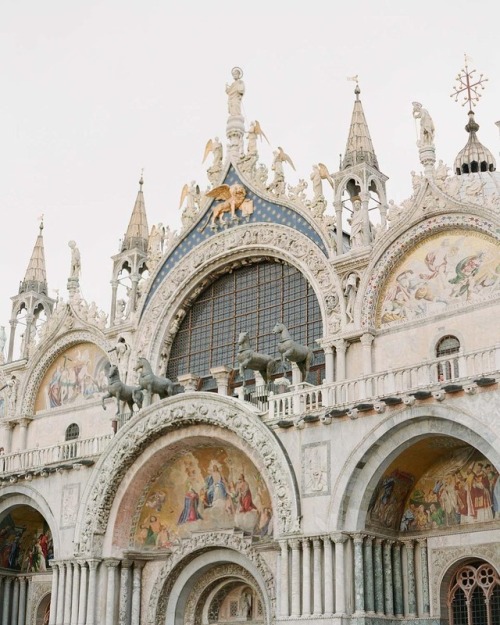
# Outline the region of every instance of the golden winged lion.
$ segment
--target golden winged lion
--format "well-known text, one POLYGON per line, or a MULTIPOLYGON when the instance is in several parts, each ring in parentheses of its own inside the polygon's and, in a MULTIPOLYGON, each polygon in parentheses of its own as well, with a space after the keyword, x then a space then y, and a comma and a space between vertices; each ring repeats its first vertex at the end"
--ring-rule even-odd
POLYGON ((206 193, 206 196, 223 201, 213 205, 212 209, 211 220, 210 215, 202 228, 203 231, 210 221, 210 226, 215 229, 217 218, 220 226, 224 223, 223 217, 224 213, 230 213, 232 221, 236 219, 236 209, 245 208, 245 213, 250 214, 253 210, 253 205, 251 200, 246 200, 246 190, 244 186, 238 183, 231 185, 224 184, 216 187, 206 193))

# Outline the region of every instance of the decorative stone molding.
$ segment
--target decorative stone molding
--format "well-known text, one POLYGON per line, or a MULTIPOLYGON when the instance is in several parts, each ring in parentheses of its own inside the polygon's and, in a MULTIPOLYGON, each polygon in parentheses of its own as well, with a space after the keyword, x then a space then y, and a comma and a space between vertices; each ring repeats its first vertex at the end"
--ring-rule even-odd
POLYGON ((459 228, 465 230, 473 230, 497 240, 499 239, 498 228, 493 222, 473 214, 440 214, 418 223, 396 239, 388 243, 385 251, 366 272, 359 289, 362 294, 361 326, 368 329, 375 326, 376 309, 380 295, 390 274, 401 258, 422 241, 433 234, 454 228, 459 228))
POLYGON ((158 288, 144 312, 136 340, 135 351, 141 353, 153 363, 158 362, 164 340, 167 344, 172 341, 177 330, 176 317, 181 301, 184 308, 190 304, 206 286, 221 272, 226 272, 229 265, 233 263, 238 266, 242 263, 248 263, 249 258, 276 258, 281 259, 301 271, 312 286, 319 301, 325 328, 325 336, 338 331, 338 318, 331 305, 327 306, 326 298, 333 295, 337 302, 341 300, 341 285, 323 253, 313 241, 299 232, 278 224, 246 224, 211 237, 186 255, 183 259, 169 274, 169 279, 164 281, 158 288), (198 286, 193 290, 192 275, 198 275, 198 286))
POLYGON ((462 545, 454 547, 445 547, 437 549, 429 549, 429 556, 431 577, 432 615, 437 616, 441 610, 439 604, 441 593, 441 584, 446 573, 454 563, 466 558, 483 558, 489 562, 500 572, 500 543, 495 542, 487 544, 478 544, 462 545))
MULTIPOLYGON (((151 592, 146 622, 151 625, 165 622, 167 602, 173 585, 187 563, 193 560, 204 551, 213 548, 225 548, 235 551, 244 556, 254 565, 261 575, 267 594, 272 606, 273 614, 276 600, 276 594, 274 578, 264 559, 252 546, 252 538, 241 534, 222 532, 211 532, 193 536, 189 539, 184 539, 178 547, 173 548, 172 553, 160 571, 151 592)), ((227 563, 225 567, 237 567, 241 572, 242 566, 227 563)), ((210 570, 215 571, 223 566, 210 570)))
MULTIPOLYGON (((25 383, 21 389, 20 394, 22 398, 21 414, 26 415, 32 415, 34 411, 36 396, 41 383, 45 374, 58 355, 68 348, 74 345, 87 342, 95 344, 99 347, 106 353, 113 347, 98 330, 94 332, 87 330, 79 330, 63 335, 48 349, 41 354, 40 358, 33 368, 31 375, 27 376, 25 383)), ((113 364, 117 364, 115 353, 109 353, 108 358, 113 364)))
POLYGON ((269 429, 249 410, 234 399, 208 393, 199 392, 187 400, 180 394, 140 411, 120 430, 97 465, 93 481, 87 488, 86 504, 83 508, 83 517, 78 525, 77 535, 81 553, 99 555, 101 550, 111 508, 120 483, 129 468, 147 446, 171 430, 197 424, 205 424, 221 428, 221 435, 226 430, 234 433, 253 450, 266 470, 272 487, 273 509, 277 519, 277 526, 281 534, 299 531, 300 503, 296 481, 282 449, 269 429))
MULTIPOLYGON (((48 580, 46 579, 40 580, 35 577, 31 578, 31 584, 28 586, 30 594, 30 600, 28 604, 29 609, 29 613, 27 616, 26 623, 36 623, 37 613, 41 603, 47 596, 51 594, 52 586, 51 574, 48 580)), ((28 585, 28 578, 26 578, 26 582, 28 585)))

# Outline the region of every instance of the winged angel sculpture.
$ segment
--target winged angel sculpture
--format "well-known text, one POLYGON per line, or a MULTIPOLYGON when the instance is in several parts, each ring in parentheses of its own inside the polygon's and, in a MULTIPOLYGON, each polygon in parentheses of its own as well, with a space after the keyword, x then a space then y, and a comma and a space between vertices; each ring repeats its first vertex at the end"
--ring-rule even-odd
POLYGON ((268 191, 274 191, 278 195, 284 194, 285 190, 285 184, 283 164, 286 161, 295 171, 295 167, 291 159, 280 146, 278 148, 274 153, 274 158, 272 168, 274 172, 274 177, 272 181, 268 186, 268 191))
POLYGON ((217 218, 219 221, 219 225, 224 225, 224 213, 230 213, 232 222, 236 220, 236 210, 240 209, 245 217, 249 217, 254 211, 252 200, 246 198, 246 190, 244 186, 238 183, 236 183, 230 186, 226 184, 221 185, 209 191, 205 195, 221 202, 213 205, 212 210, 211 221, 209 216, 201 229, 203 231, 210 221, 210 227, 214 230, 217 226, 217 218))

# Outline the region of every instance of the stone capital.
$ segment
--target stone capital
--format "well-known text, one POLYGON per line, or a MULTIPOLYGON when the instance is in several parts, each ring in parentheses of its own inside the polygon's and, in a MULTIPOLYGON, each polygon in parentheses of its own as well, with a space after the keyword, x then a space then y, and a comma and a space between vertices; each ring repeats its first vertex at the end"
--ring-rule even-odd
POLYGON ((360 340, 361 344, 364 346, 370 346, 374 340, 374 335, 370 333, 365 333, 361 335, 360 340))
POLYGON ((200 377, 194 374, 188 373, 187 374, 179 375, 178 378, 178 383, 183 387, 186 392, 196 391, 198 387, 200 377))
POLYGON ((348 540, 349 536, 340 532, 336 533, 332 533, 330 536, 334 543, 337 544, 342 544, 346 542, 348 540))
POLYGON ((104 562, 107 567, 112 568, 117 567, 120 563, 121 562, 119 559, 115 558, 108 558, 110 559, 106 559, 104 562))

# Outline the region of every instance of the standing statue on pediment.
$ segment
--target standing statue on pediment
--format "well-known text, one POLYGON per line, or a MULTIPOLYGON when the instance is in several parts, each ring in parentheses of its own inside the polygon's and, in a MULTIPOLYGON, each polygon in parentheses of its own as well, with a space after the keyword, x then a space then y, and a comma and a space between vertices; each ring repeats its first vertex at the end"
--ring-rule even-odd
POLYGON ((81 269, 81 257, 80 252, 77 246, 75 241, 72 240, 67 243, 71 250, 71 263, 69 280, 76 280, 80 277, 81 269))
POLYGON ((434 141, 435 129, 433 121, 428 111, 422 107, 422 104, 418 102, 413 102, 413 118, 420 120, 420 137, 417 143, 418 147, 434 147, 434 141))
POLYGON ((272 168, 274 172, 274 178, 268 186, 268 191, 274 192, 278 196, 285 194, 285 181, 283 163, 287 162, 295 171, 295 167, 290 157, 285 153, 281 147, 277 147, 279 148, 273 152, 274 158, 272 168))
POLYGON ((231 72, 233 79, 233 83, 229 84, 226 84, 226 93, 228 96, 228 112, 230 116, 241 116, 241 104, 245 89, 244 81, 242 80, 243 72, 240 67, 234 67, 231 72))
POLYGON ((262 142, 263 137, 269 145, 269 140, 263 131, 260 125, 259 121, 255 120, 256 121, 251 122, 247 134, 247 156, 257 155, 257 140, 259 137, 262 142))
POLYGON ((207 169, 207 173, 210 183, 213 185, 217 184, 220 180, 222 171, 223 153, 223 147, 217 136, 213 139, 209 139, 206 145, 202 164, 205 162, 209 154, 212 153, 213 157, 212 165, 207 169))
POLYGON ((187 228, 193 223, 199 210, 199 205, 201 196, 199 187, 194 180, 189 185, 185 184, 182 190, 179 208, 182 208, 185 201, 185 205, 181 215, 181 219, 183 227, 187 228))
POLYGON ((313 187, 313 198, 310 205, 311 211, 315 217, 320 217, 324 214, 326 207, 326 200, 324 196, 322 183, 326 178, 333 188, 334 184, 326 166, 322 163, 318 163, 317 165, 313 165, 312 171, 310 175, 310 179, 313 187))

